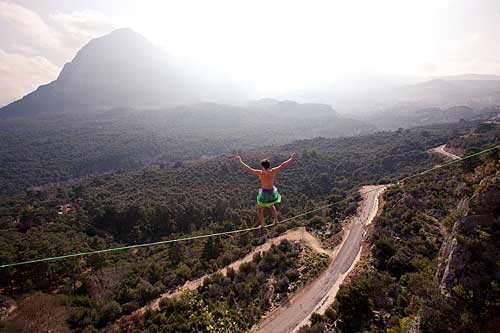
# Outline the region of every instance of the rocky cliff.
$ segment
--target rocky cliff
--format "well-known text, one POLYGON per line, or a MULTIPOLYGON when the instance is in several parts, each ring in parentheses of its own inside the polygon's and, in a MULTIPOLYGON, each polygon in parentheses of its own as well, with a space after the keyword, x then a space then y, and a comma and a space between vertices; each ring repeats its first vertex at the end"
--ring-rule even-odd
POLYGON ((455 222, 451 232, 447 237, 441 249, 438 263, 437 278, 439 279, 441 292, 446 295, 462 299, 466 302, 487 307, 494 304, 498 299, 499 295, 500 271, 500 171, 497 171, 495 176, 486 178, 482 180, 474 195, 463 203, 459 209, 463 213, 455 222))

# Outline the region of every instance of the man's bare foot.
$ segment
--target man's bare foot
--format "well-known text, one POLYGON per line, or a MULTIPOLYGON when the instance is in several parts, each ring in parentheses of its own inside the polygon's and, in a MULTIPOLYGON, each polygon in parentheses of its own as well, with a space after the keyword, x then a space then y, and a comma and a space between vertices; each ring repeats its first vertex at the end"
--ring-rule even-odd
POLYGON ((279 222, 276 218, 274 221, 274 225, 278 225, 279 222))

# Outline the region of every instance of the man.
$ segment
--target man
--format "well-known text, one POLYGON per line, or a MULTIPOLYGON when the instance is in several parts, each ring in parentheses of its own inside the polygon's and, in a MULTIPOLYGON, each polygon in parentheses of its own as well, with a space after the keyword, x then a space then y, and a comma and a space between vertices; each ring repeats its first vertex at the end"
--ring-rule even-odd
POLYGON ((265 159, 261 161, 261 170, 254 169, 243 162, 240 156, 236 156, 236 160, 240 162, 244 169, 257 176, 258 176, 262 186, 257 197, 258 215, 262 232, 264 228, 264 220, 263 211, 265 207, 270 207, 274 220, 274 224, 278 225, 278 214, 274 205, 281 202, 281 196, 274 184, 275 175, 291 163, 295 158, 296 154, 292 153, 290 158, 277 167, 271 168, 269 159, 265 159))

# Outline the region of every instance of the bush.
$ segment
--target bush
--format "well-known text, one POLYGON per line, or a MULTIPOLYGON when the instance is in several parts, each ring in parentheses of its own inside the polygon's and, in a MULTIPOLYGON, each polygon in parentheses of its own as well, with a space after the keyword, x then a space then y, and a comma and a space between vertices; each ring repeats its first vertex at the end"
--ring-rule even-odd
POLYGON ((97 313, 96 309, 90 308, 81 307, 77 307, 71 315, 69 319, 68 318, 68 323, 71 328, 82 328, 96 324, 97 317, 97 313))
POLYGON ((142 303, 146 303, 156 298, 160 295, 161 290, 157 287, 155 287, 145 280, 141 280, 138 284, 136 288, 137 288, 136 291, 139 299, 142 303))
POLYGON ((122 308, 120 304, 118 302, 114 301, 110 301, 110 302, 104 305, 101 310, 100 320, 100 324, 104 326, 107 322, 111 322, 112 321, 119 316, 122 312, 122 308))
POLYGON ((290 282, 288 278, 286 277, 284 277, 280 279, 275 286, 277 292, 280 293, 285 293, 289 290, 288 289, 290 282))
POLYGON ((291 282, 297 281, 300 277, 300 276, 299 272, 295 269, 291 269, 286 272, 285 275, 291 282))

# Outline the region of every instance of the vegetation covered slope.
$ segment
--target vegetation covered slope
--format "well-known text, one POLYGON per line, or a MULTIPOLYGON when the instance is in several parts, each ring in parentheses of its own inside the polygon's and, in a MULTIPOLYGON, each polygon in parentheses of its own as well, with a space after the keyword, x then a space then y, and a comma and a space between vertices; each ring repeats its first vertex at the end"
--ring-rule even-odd
POLYGON ((159 110, 116 109, 100 112, 70 113, 43 114, 21 117, 0 119, 0 195, 19 193, 33 186, 69 180, 73 178, 85 177, 111 171, 128 170, 155 163, 171 166, 181 162, 229 152, 243 147, 247 149, 289 142, 293 140, 320 136, 333 137, 374 132, 374 127, 362 122, 340 117, 331 107, 324 105, 274 101, 272 105, 240 107, 212 104, 203 104, 159 110), (272 120, 268 114, 273 114, 272 120))
MULTIPOLYGON (((478 158, 461 163, 460 167, 440 170, 390 189, 384 196, 385 204, 382 214, 376 219, 369 243, 371 255, 364 268, 340 289, 333 307, 322 316, 313 316, 313 324, 301 332, 406 332, 411 328, 418 328, 423 332, 495 332, 498 322, 500 293, 497 286, 500 275, 498 263, 500 228, 498 210, 500 206, 499 167, 499 152, 497 150, 478 158)), ((451 146, 457 150, 467 151, 469 147, 479 148, 492 137, 498 137, 498 132, 493 130, 486 131, 480 126, 479 130, 453 142, 462 144, 451 146)))

